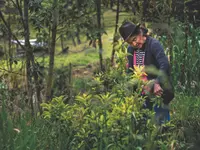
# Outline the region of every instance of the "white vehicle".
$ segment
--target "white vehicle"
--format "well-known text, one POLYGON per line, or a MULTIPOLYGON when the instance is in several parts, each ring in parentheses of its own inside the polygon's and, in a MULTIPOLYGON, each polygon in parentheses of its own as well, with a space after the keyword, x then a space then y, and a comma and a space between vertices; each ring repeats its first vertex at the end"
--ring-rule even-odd
MULTIPOLYGON (((47 43, 43 42, 38 42, 37 39, 30 39, 29 41, 31 46, 35 49, 34 50, 48 46, 47 45, 47 43)), ((25 52, 20 46, 16 40, 12 40, 10 41, 14 44, 16 44, 16 56, 19 57, 26 55, 25 54, 25 52)), ((25 44, 25 40, 17 40, 21 43, 20 44, 24 46, 25 44)))
MULTIPOLYGON (((35 47, 40 47, 47 46, 47 43, 43 42, 38 42, 37 39, 31 39, 29 40, 31 45, 35 47)), ((22 44, 20 45, 25 45, 25 40, 17 40, 22 44)), ((11 40, 11 42, 18 45, 18 42, 15 40, 11 40)))

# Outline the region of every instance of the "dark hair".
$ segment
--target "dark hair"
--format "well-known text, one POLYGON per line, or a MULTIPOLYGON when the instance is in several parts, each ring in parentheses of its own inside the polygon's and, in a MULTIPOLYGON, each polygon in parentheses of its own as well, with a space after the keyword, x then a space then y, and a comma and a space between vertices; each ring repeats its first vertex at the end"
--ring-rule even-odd
POLYGON ((147 36, 148 30, 148 29, 144 27, 140 27, 140 30, 142 30, 144 36, 147 36))

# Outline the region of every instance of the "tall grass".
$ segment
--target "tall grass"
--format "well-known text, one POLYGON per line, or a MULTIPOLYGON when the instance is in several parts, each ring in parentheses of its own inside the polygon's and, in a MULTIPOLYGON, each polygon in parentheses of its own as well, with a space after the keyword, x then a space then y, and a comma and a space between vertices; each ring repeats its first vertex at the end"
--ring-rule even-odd
POLYGON ((172 46, 168 46, 169 43, 167 38, 163 37, 161 41, 163 41, 165 46, 165 48, 170 47, 172 47, 171 67, 171 69, 173 84, 175 85, 177 93, 178 92, 185 92, 188 94, 199 95, 200 93, 200 63, 200 59, 199 61, 200 55, 200 28, 195 28, 191 25, 190 24, 186 25, 181 23, 176 23, 176 27, 174 26, 172 37, 172 46))
POLYGON ((11 114, 7 113, 9 112, 7 108, 7 103, 6 101, 8 92, 4 90, 3 92, 1 88, 1 92, 2 108, 0 111, 0 149, 3 150, 13 150, 17 149, 21 150, 26 149, 36 149, 36 141, 37 143, 36 133, 33 129, 33 126, 29 124, 28 119, 23 118, 20 116, 14 119, 11 119, 11 114))
POLYGON ((5 103, 3 103, 2 108, 0 112, 0 150, 29 150, 27 149, 34 150, 55 150, 60 149, 67 150, 69 145, 70 138, 70 133, 62 132, 63 124, 59 123, 49 123, 44 120, 40 117, 34 118, 30 115, 22 115, 15 119, 11 119, 10 114, 8 114, 9 111, 5 108, 5 103))

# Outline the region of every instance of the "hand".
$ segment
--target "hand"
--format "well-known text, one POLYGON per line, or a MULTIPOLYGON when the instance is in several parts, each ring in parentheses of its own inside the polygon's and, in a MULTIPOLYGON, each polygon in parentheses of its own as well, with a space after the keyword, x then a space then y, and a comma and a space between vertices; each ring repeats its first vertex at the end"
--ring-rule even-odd
POLYGON ((150 93, 151 92, 151 88, 147 85, 145 86, 143 86, 143 91, 144 89, 145 93, 150 93))
POLYGON ((159 84, 157 83, 155 83, 154 86, 154 94, 157 96, 161 96, 163 94, 163 90, 159 84))

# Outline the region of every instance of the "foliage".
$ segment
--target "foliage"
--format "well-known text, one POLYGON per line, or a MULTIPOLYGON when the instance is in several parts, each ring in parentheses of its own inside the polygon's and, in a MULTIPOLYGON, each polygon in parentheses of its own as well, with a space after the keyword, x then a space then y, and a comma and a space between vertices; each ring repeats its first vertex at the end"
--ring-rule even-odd
POLYGON ((55 77, 53 87, 54 90, 53 93, 55 96, 64 95, 64 94, 67 95, 69 94, 69 89, 71 89, 70 84, 73 84, 69 82, 71 81, 69 80, 72 80, 72 76, 71 73, 72 73, 69 66, 67 66, 59 69, 55 69, 55 77))
POLYGON ((165 47, 166 52, 168 55, 170 50, 171 52, 171 61, 170 59, 171 67, 173 84, 177 87, 177 91, 184 91, 188 93, 188 94, 199 95, 200 82, 198 78, 200 74, 198 66, 199 66, 200 46, 199 40, 199 35, 200 31, 199 28, 194 29, 193 25, 189 24, 175 23, 175 22, 171 25, 174 32, 171 36, 172 36, 172 40, 173 44, 172 47, 168 45, 169 41, 169 40, 166 35, 163 35, 159 38, 165 47))
MULTIPOLYGON (((91 53, 80 55, 77 54, 57 56, 55 60, 57 67, 54 73, 53 99, 47 103, 42 103, 43 113, 34 117, 29 114, 30 108, 27 106, 26 93, 22 91, 25 79, 22 75, 19 79, 18 75, 19 67, 24 76, 23 59, 18 59, 12 58, 13 63, 12 73, 5 71, 1 71, 0 100, 0 149, 70 149, 139 149, 151 149, 175 149, 179 150, 188 149, 199 149, 200 132, 198 127, 200 123, 199 116, 199 96, 193 96, 199 94, 199 53, 199 28, 195 28, 185 20, 185 25, 172 18, 172 9, 173 5, 171 0, 167 0, 163 1, 159 0, 149 2, 148 12, 149 18, 144 19, 154 22, 151 27, 156 31, 156 36, 163 44, 166 50, 166 53, 172 55, 170 61, 172 65, 172 77, 177 93, 175 98, 171 105, 172 118, 170 122, 161 126, 155 125, 154 112, 149 110, 143 109, 143 104, 145 99, 140 93, 146 85, 152 87, 153 81, 149 82, 143 82, 140 78, 144 75, 142 67, 136 67, 134 75, 130 75, 126 73, 126 59, 125 47, 121 52, 121 47, 118 34, 115 35, 116 40, 113 44, 113 48, 117 51, 116 58, 117 64, 112 69, 109 62, 106 61, 106 72, 101 72, 97 71, 93 79, 85 77, 77 79, 72 83, 70 76, 71 72, 67 68, 62 66, 71 62, 82 65, 97 60, 98 56, 93 48, 91 53), (15 109, 18 105, 20 112, 15 109), (187 92, 185 94, 177 92, 187 92)), ((102 29, 97 30, 97 26, 95 14, 95 0, 58 0, 56 7, 58 15, 58 36, 75 35, 78 30, 83 34, 87 33, 90 40, 96 39, 97 33, 107 33, 102 29)), ((52 13, 55 8, 52 5, 53 0, 30 0, 29 6, 31 26, 38 33, 31 33, 31 37, 36 35, 38 41, 46 42, 50 42, 50 29, 52 25, 52 13)), ((145 15, 143 5, 145 1, 141 0, 136 2, 132 6, 133 0, 123 0, 120 5, 128 11, 136 9, 136 5, 141 8, 137 8, 140 14, 131 19, 143 21, 145 15)), ((18 14, 11 14, 11 26, 13 33, 20 37, 24 34, 22 31, 22 24, 18 14), (18 24, 12 22, 19 22, 18 24)), ((113 34, 107 29, 111 29, 114 22, 111 10, 106 12, 106 17, 103 24, 106 24, 108 36, 113 34)), ((103 35, 103 41, 106 46, 104 48, 107 56, 111 45, 107 35, 103 35)), ((5 49, 7 37, 5 26, 1 25, 2 36, 5 49)), ((2 60, 2 69, 9 69, 8 59, 12 55, 8 55, 7 61, 2 60)), ((155 97, 148 93, 156 103, 163 103, 159 97, 155 97)), ((102 7, 107 6, 110 1, 104 0, 102 7)), ((146 70, 157 74, 157 70, 151 68, 146 70)), ((9 20, 7 13, 5 18, 9 20)))
MULTIPOLYGON (((157 127, 154 123, 153 112, 142 108, 145 100, 143 96, 141 96, 141 87, 143 83, 141 79, 142 68, 138 68, 133 76, 128 76, 126 75, 124 66, 119 65, 115 70, 111 69, 104 73, 97 75, 91 83, 91 90, 82 95, 78 95, 74 104, 65 104, 62 97, 55 98, 49 103, 43 103, 42 106, 44 110, 43 117, 50 123, 54 123, 62 126, 62 132, 65 134, 74 132, 72 137, 73 144, 68 148, 73 149, 123 149, 132 149, 145 148, 150 149, 164 145, 163 141, 157 137, 157 134, 161 134, 157 127), (136 90, 129 90, 135 86, 136 90)), ((122 53, 117 57, 120 65, 120 59, 124 58, 124 54, 122 53)))
MULTIPOLYGON (((0 120, 0 135, 1 149, 72 149, 122 149, 155 149, 154 145, 160 145, 160 149, 176 149, 180 150, 185 149, 198 149, 199 145, 198 144, 200 131, 198 129, 199 121, 199 106, 198 97, 190 97, 183 94, 177 95, 175 100, 172 103, 172 122, 166 126, 168 126, 163 133, 161 128, 152 124, 152 120, 149 120, 147 125, 145 127, 145 120, 142 120, 140 111, 136 109, 139 107, 135 97, 126 97, 124 101, 119 101, 119 98, 115 95, 107 93, 108 94, 102 94, 95 96, 85 94, 76 98, 76 103, 73 105, 64 104, 62 96, 54 99, 48 104, 43 104, 44 110, 43 116, 45 119, 38 117, 35 119, 31 119, 31 116, 19 116, 13 120, 9 116, 6 105, 2 105, 0 120)), ((2 98, 6 99, 6 94, 2 98)))

